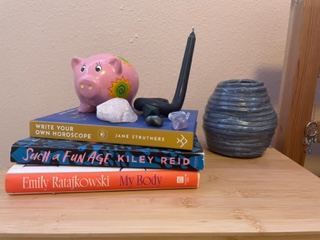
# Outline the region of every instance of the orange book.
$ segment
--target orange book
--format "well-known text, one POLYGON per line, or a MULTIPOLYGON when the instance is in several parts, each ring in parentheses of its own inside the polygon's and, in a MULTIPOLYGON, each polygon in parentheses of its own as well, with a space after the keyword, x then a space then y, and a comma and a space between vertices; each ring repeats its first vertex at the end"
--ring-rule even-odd
POLYGON ((199 185, 199 171, 152 169, 122 168, 113 168, 65 166, 24 165, 20 164, 14 164, 7 172, 5 176, 5 191, 10 194, 52 193, 69 192, 82 192, 105 191, 135 190, 152 189, 170 189, 197 188, 199 185))

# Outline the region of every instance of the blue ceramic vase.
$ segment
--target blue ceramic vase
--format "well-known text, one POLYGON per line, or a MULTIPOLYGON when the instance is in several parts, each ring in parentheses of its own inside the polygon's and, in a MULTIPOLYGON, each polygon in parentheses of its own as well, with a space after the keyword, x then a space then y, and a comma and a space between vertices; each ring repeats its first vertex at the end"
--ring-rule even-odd
POLYGON ((208 148, 211 151, 223 155, 242 158, 251 158, 261 156, 269 145, 274 134, 277 123, 277 115, 272 106, 266 89, 263 82, 250 79, 233 79, 220 82, 208 100, 203 117, 203 127, 208 148))

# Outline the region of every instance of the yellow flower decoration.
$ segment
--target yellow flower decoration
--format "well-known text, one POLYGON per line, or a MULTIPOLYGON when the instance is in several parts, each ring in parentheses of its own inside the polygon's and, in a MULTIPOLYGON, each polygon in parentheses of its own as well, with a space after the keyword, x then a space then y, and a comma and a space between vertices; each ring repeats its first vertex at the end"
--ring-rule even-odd
POLYGON ((114 97, 125 98, 130 92, 130 88, 129 81, 122 76, 122 78, 121 79, 117 78, 115 82, 112 82, 112 86, 109 88, 110 92, 109 96, 114 97))

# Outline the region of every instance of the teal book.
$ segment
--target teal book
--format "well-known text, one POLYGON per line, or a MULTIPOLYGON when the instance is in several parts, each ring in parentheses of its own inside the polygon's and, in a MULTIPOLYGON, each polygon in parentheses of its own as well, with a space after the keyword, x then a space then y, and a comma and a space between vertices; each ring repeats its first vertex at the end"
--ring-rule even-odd
POLYGON ((164 169, 187 170, 202 170, 204 167, 204 150, 196 137, 194 141, 194 145, 192 150, 177 150, 169 148, 159 148, 131 145, 84 142, 78 141, 28 137, 17 141, 11 146, 10 161, 22 164, 60 165, 75 166, 115 167, 132 168, 164 169))
POLYGON ((37 118, 29 122, 29 129, 30 137, 34 137, 54 139, 58 139, 91 142, 101 142, 119 144, 134 145, 156 147, 192 150, 196 129, 198 110, 182 110, 188 115, 188 127, 180 130, 173 129, 171 120, 166 117, 163 118, 163 125, 159 127, 150 126, 146 124, 143 116, 139 114, 137 122, 131 123, 112 123, 98 119, 95 112, 89 113, 78 112, 77 108, 68 109, 68 110, 37 118))

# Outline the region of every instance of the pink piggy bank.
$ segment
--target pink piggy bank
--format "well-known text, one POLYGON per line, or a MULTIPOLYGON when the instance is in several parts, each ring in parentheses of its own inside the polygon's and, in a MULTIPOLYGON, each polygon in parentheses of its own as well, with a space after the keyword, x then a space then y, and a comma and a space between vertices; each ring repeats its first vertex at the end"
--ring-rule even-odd
POLYGON ((96 106, 112 98, 126 98, 131 105, 133 99, 138 91, 139 83, 138 75, 132 65, 124 59, 111 54, 97 54, 86 58, 73 57, 71 63, 74 74, 74 86, 78 97, 80 101, 80 105, 78 108, 78 112, 92 112, 96 111, 96 106))

